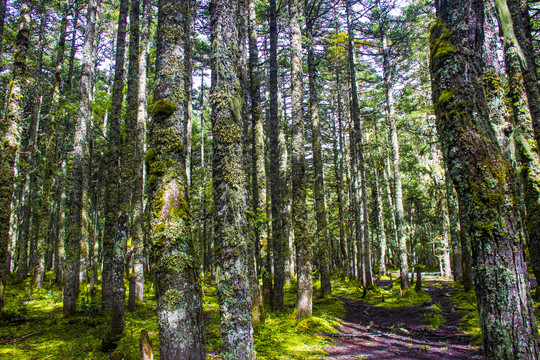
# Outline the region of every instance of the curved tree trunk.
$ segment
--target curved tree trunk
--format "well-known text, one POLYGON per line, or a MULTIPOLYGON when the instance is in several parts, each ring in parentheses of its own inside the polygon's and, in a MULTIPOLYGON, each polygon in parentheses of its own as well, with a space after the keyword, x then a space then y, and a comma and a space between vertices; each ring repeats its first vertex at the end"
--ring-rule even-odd
POLYGON ((467 229, 470 235, 475 269, 475 281, 479 315, 483 338, 485 359, 536 359, 540 357, 536 320, 532 304, 523 251, 523 240, 520 234, 520 218, 518 212, 513 169, 503 156, 487 114, 482 81, 483 63, 477 55, 482 53, 483 23, 484 17, 483 2, 479 0, 467 0, 451 1, 443 0, 437 4, 437 23, 432 27, 430 42, 433 98, 444 158, 457 191, 463 218, 469 219, 467 229))

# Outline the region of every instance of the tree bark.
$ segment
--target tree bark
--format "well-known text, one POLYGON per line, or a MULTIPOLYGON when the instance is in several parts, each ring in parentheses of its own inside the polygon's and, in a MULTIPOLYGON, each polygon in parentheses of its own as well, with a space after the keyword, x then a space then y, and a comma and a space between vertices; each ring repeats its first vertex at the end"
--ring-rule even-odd
POLYGON ((13 68, 13 76, 10 85, 6 119, 0 156, 0 209, 2 209, 0 213, 0 313, 3 308, 3 294, 6 283, 7 269, 5 265, 8 257, 9 231, 10 224, 11 206, 13 196, 16 166, 20 147, 23 122, 24 87, 27 81, 26 77, 27 73, 27 56, 29 48, 30 24, 30 11, 27 2, 22 2, 19 18, 19 29, 17 34, 13 68))
POLYGON ((214 209, 216 253, 218 268, 218 281, 217 288, 220 308, 222 341, 221 355, 225 359, 255 359, 251 305, 251 294, 247 271, 247 221, 245 213, 247 208, 246 177, 242 147, 243 140, 242 97, 238 75, 238 67, 242 57, 238 48, 238 25, 236 0, 221 1, 213 0, 210 5, 212 52, 212 92, 211 96, 212 112, 214 209))
POLYGON ((478 54, 482 54, 484 10, 483 2, 478 0, 443 1, 437 3, 437 21, 431 30, 430 45, 433 100, 444 158, 457 191, 463 218, 467 218, 473 253, 475 283, 485 359, 537 359, 540 355, 536 320, 532 304, 523 249, 512 166, 505 160, 489 122, 482 83, 483 63, 478 54))
POLYGON ((97 13, 99 5, 99 0, 89 0, 87 11, 87 26, 85 36, 82 61, 82 73, 80 82, 79 101, 77 116, 75 122, 75 132, 73 150, 71 187, 68 198, 69 215, 66 227, 65 252, 66 273, 63 294, 63 310, 64 316, 71 316, 75 313, 79 289, 80 248, 83 235, 83 196, 86 186, 85 176, 87 172, 88 158, 89 127, 92 116, 93 90, 93 82, 95 70, 95 60, 97 48, 97 13))

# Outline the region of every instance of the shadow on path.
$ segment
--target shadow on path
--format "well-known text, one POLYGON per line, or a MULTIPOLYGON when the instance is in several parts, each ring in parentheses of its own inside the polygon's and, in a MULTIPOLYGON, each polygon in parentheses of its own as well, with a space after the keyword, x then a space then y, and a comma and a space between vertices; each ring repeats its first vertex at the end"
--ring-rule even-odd
MULTIPOLYGON (((424 281, 427 286, 424 290, 432 297, 432 302, 409 307, 388 309, 358 301, 342 298, 346 311, 345 320, 339 334, 326 334, 339 341, 335 345, 326 347, 328 358, 345 360, 372 359, 397 359, 404 360, 413 359, 439 360, 460 359, 482 359, 480 350, 470 345, 471 340, 469 336, 461 332, 458 328, 458 321, 465 313, 455 311, 450 296, 455 294, 456 290, 449 287, 448 283, 433 281, 424 281), (438 303, 446 320, 444 325, 436 329, 430 329, 422 319, 422 314, 431 312, 429 307, 438 303)), ((387 281, 381 283, 381 286, 389 285, 387 281)))

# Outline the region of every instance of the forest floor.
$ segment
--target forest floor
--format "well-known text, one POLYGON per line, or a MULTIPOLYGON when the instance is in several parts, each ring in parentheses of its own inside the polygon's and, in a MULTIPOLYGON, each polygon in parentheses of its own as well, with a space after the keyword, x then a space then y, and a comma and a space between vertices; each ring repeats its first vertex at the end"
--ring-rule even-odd
MULTIPOLYGON (((313 316, 297 322, 294 317, 297 287, 294 281, 285 287, 284 296, 285 307, 283 312, 266 311, 265 320, 254 325, 255 348, 258 360, 383 359, 480 359, 480 351, 470 344, 478 344, 480 334, 474 292, 465 293, 460 287, 430 274, 424 274, 424 287, 420 293, 412 289, 400 293, 398 280, 391 285, 387 276, 365 298, 357 281, 336 279, 332 281, 334 296, 322 298, 315 294, 313 300, 313 316)), ((139 360, 139 335, 143 329, 147 331, 153 344, 155 360, 159 358, 159 342, 155 295, 152 282, 147 282, 145 288, 145 301, 138 304, 135 312, 126 312, 124 336, 113 353, 103 353, 98 349, 110 320, 110 312, 101 310, 99 282, 96 301, 90 299, 87 283, 82 285, 77 315, 71 318, 62 318, 62 289, 50 282, 42 289, 33 289, 31 279, 15 285, 12 277, 6 293, 6 305, 0 320, 0 359, 90 359, 95 360, 118 359, 139 360)), ((221 337, 218 301, 214 281, 206 278, 204 286, 205 335, 208 359, 220 359, 221 337)), ((313 288, 320 289, 320 284, 316 281, 313 288)))
MULTIPOLYGON (((474 304, 469 296, 441 279, 429 274, 423 274, 423 295, 425 299, 409 295, 415 290, 409 290, 409 294, 405 294, 404 299, 408 296, 414 303, 403 301, 402 306, 387 294, 385 300, 385 291, 380 291, 380 295, 371 296, 366 299, 352 299, 348 297, 341 297, 346 309, 344 320, 339 332, 326 334, 339 342, 325 348, 329 358, 342 360, 363 359, 424 359, 428 360, 445 359, 482 359, 478 344, 478 333, 465 333, 467 326, 463 319, 475 318, 474 304)), ((382 280, 379 285, 379 289, 389 288, 390 280, 382 280)))

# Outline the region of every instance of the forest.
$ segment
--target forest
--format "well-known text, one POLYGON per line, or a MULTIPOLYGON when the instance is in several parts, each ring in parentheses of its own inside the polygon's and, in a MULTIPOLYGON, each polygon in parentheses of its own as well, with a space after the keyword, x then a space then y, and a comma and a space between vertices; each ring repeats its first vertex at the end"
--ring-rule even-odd
POLYGON ((0 0, 0 349, 0 358, 29 359, 445 359, 540 359, 540 342, 537 321, 540 312, 540 150, 540 2, 534 0, 51 0, 0 0))

